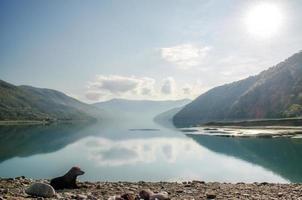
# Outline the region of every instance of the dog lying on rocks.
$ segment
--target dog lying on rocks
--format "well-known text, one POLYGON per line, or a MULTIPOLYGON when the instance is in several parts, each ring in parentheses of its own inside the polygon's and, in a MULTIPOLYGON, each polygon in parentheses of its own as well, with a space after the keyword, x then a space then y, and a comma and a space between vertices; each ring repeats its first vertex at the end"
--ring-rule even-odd
POLYGON ((82 171, 79 167, 72 167, 66 174, 60 177, 55 178, 50 181, 50 185, 56 190, 69 189, 74 189, 79 188, 76 183, 77 176, 83 175, 86 172, 82 171))

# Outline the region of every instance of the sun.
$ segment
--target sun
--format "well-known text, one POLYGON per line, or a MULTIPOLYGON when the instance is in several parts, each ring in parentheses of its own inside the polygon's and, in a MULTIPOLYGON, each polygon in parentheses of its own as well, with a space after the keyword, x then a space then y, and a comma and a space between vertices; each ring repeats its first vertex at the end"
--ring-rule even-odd
POLYGON ((282 25, 283 19, 283 14, 279 6, 276 5, 271 3, 262 3, 257 5, 256 5, 249 10, 246 15, 245 21, 247 28, 248 32, 254 36, 255 36, 263 38, 269 38, 273 36, 280 31, 282 25))

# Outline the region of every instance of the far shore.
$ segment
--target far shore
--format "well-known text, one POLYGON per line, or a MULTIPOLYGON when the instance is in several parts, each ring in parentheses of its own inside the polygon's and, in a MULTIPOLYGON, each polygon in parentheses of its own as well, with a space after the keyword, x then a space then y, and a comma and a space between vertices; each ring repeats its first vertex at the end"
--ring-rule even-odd
MULTIPOLYGON (((139 182, 79 182, 80 189, 57 191, 56 195, 50 199, 83 199, 106 200, 110 197, 127 193, 131 193, 135 195, 139 193, 139 191, 148 189, 156 193, 166 192, 171 200, 212 199, 297 199, 301 198, 302 184, 292 184, 270 183, 265 182, 259 183, 227 183, 211 182, 197 181, 175 182, 147 182, 141 181, 139 182)), ((25 193, 25 191, 32 183, 39 182, 49 183, 49 180, 35 180, 22 177, 8 179, 0 178, 0 197, 7 199, 37 199, 37 197, 32 197, 25 193)))
POLYGON ((91 120, 0 120, 0 126, 4 126, 27 125, 47 125, 55 123, 69 123, 82 122, 86 122, 91 120))
POLYGON ((6 120, 4 121, 0 121, 0 125, 28 125, 43 124, 48 124, 52 122, 40 120, 6 120))
POLYGON ((206 123, 201 126, 225 126, 223 127, 230 126, 239 126, 243 127, 248 126, 246 127, 259 126, 257 127, 270 126, 272 127, 277 126, 288 126, 286 127, 295 126, 302 126, 302 118, 278 118, 274 119, 260 119, 244 120, 224 121, 215 121, 206 123))

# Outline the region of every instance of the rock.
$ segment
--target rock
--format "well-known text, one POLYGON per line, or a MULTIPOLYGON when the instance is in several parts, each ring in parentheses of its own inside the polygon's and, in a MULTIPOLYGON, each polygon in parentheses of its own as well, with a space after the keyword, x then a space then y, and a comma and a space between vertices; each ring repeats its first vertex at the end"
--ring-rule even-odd
POLYGON ((279 192, 278 195, 278 197, 282 197, 283 195, 283 193, 279 192))
POLYGON ((126 200, 124 199, 119 196, 112 196, 107 199, 109 200, 126 200))
POLYGON ((216 198, 216 194, 212 193, 207 193, 206 196, 207 199, 215 199, 216 198))
POLYGON ((165 193, 157 193, 159 194, 155 194, 150 197, 150 200, 169 200, 169 198, 167 194, 165 193))
POLYGON ((121 199, 122 198, 125 200, 135 200, 135 196, 133 194, 129 193, 124 193, 126 194, 121 195, 121 199))
POLYGON ((192 182, 195 184, 205 184, 205 182, 203 181, 193 180, 192 182))
POLYGON ((268 182, 262 182, 258 185, 263 186, 268 185, 268 182))
POLYGON ((79 200, 86 200, 87 198, 87 196, 82 194, 77 194, 76 199, 79 200))
POLYGON ((28 195, 40 197, 44 197, 49 198, 47 197, 52 197, 56 194, 54 189, 53 188, 53 187, 48 184, 44 183, 42 183, 36 182, 38 183, 34 183, 25 190, 25 191, 28 195))
POLYGON ((149 200, 150 198, 153 194, 153 192, 151 190, 147 189, 148 190, 143 190, 139 192, 139 198, 145 200, 149 200))
POLYGON ((61 193, 66 197, 73 197, 74 195, 72 193, 68 192, 63 192, 65 193, 61 193))
POLYGON ((0 192, 1 194, 5 194, 9 193, 9 189, 7 188, 3 189, 0 189, 0 192))
POLYGON ((90 200, 96 200, 98 199, 94 196, 90 194, 90 195, 87 196, 87 199, 90 200))
POLYGON ((25 176, 20 176, 15 178, 16 180, 20 180, 25 179, 25 176))

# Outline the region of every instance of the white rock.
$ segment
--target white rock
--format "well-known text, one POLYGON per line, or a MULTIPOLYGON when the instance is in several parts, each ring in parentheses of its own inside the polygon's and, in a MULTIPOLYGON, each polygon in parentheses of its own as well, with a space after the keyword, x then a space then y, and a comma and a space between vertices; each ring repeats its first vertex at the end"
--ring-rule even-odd
POLYGON ((45 183, 41 183, 37 182, 38 183, 34 183, 28 187, 25 191, 28 195, 40 197, 44 197, 48 198, 49 197, 53 197, 56 193, 54 189, 51 185, 45 183))

